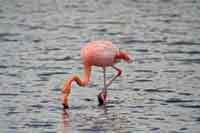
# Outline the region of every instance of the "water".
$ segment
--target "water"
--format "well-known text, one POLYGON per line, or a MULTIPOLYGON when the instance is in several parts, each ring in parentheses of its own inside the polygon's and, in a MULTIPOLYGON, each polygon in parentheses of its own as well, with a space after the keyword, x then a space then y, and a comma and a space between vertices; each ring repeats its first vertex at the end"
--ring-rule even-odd
MULTIPOLYGON (((0 119, 0 132, 6 133, 39 132, 51 133, 56 132, 62 133, 67 132, 128 132, 142 132, 198 133, 200 129, 199 125, 200 121, 200 89, 200 6, 200 0, 95 0, 68 0, 64 1, 60 0, 0 0, 0 11, 0 119), (70 110, 66 112, 62 110, 61 104, 58 98, 61 90, 66 79, 71 73, 82 74, 82 67, 79 55, 80 48, 87 42, 96 39, 105 39, 113 41, 117 46, 128 51, 134 59, 134 63, 130 65, 122 63, 116 65, 123 70, 123 75, 115 81, 109 89, 109 99, 107 104, 103 107, 98 107, 96 96, 103 85, 102 76, 102 69, 94 67, 90 84, 87 87, 81 88, 74 83, 70 100, 70 110)), ((115 72, 110 68, 108 71, 108 78, 115 72)))

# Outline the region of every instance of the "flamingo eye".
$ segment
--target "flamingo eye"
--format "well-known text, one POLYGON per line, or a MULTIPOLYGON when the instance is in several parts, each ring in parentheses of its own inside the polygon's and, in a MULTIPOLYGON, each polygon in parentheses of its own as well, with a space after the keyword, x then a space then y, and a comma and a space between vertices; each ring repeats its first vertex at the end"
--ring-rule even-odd
POLYGON ((117 60, 114 62, 118 63, 122 60, 118 59, 115 59, 117 60))

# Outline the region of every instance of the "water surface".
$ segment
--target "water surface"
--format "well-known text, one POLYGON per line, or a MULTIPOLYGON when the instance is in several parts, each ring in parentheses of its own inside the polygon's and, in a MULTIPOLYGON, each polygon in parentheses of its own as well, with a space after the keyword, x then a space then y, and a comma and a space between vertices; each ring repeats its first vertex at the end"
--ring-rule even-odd
MULTIPOLYGON (((200 121, 199 111, 200 107, 200 25, 200 1, 196 0, 98 0, 68 0, 64 1, 58 0, 0 0, 0 102, 0 131, 5 133, 40 132, 52 133, 57 132, 62 133, 70 131, 81 132, 108 132, 112 131, 117 132, 143 132, 198 133, 200 129, 199 125, 200 121), (134 63, 130 65, 122 63, 116 65, 123 70, 123 75, 115 81, 109 89, 108 103, 102 107, 98 107, 96 96, 103 85, 102 76, 102 69, 94 67, 90 84, 86 87, 82 88, 74 84, 70 99, 70 107, 69 111, 63 111, 61 104, 58 98, 61 90, 66 79, 71 73, 82 74, 82 68, 79 51, 82 46, 87 42, 96 39, 107 39, 112 41, 119 47, 128 51, 134 59, 134 63)), ((108 71, 108 78, 115 72, 110 68, 108 71)))

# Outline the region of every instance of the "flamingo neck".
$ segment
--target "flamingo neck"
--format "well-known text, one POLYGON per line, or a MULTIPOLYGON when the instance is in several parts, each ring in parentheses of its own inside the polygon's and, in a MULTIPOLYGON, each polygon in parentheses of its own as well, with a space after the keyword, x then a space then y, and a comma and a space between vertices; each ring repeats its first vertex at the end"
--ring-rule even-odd
POLYGON ((71 90, 71 85, 74 80, 79 86, 84 86, 88 84, 90 78, 91 72, 91 65, 84 64, 84 70, 83 77, 81 80, 78 76, 74 75, 70 76, 70 77, 67 81, 64 86, 63 93, 66 93, 68 96, 71 90))

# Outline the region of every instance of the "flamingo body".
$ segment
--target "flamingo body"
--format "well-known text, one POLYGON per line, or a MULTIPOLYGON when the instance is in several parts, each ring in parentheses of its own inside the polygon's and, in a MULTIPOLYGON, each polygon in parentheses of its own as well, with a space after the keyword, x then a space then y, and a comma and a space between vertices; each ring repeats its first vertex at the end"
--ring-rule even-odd
POLYGON ((90 64, 88 65, 93 65, 97 66, 104 67, 110 66, 116 63, 115 56, 119 53, 119 49, 114 46, 110 41, 92 41, 94 42, 87 43, 81 50, 81 56, 83 63, 90 64))

